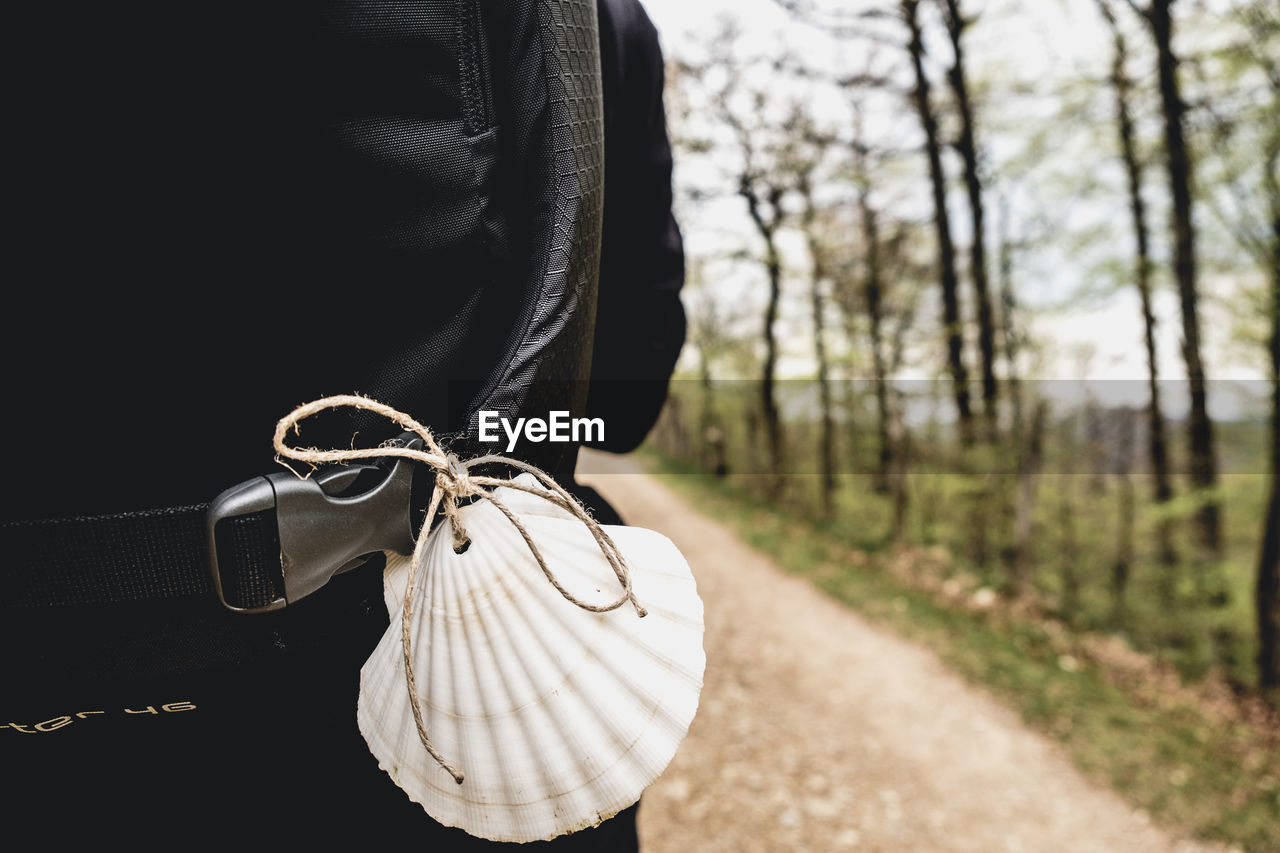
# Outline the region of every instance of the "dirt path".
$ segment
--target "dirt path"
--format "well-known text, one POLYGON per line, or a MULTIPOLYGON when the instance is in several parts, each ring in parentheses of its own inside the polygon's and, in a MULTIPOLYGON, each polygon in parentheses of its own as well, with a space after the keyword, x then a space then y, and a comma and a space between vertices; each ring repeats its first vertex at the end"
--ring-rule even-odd
POLYGON ((680 547, 693 568, 706 609, 707 672, 699 713, 673 764, 642 800, 640 823, 643 853, 750 853, 754 851, 927 851, 1121 853, 1220 851, 1225 848, 1171 839, 1113 794, 1087 783, 1053 742, 1025 728, 1015 715, 944 668, 932 654, 869 625, 798 578, 790 577, 645 474, 630 459, 593 454, 583 461, 581 479, 602 491, 630 524, 662 531, 680 547))

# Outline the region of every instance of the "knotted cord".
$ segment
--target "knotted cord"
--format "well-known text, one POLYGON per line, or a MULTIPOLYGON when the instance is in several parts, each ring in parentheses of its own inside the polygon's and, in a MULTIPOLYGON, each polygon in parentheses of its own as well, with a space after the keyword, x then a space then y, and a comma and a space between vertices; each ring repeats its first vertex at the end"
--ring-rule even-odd
POLYGON ((577 499, 559 485, 550 474, 531 464, 507 456, 491 454, 463 460, 441 448, 428 428, 406 414, 374 400, 356 395, 337 395, 302 405, 278 422, 273 442, 280 464, 288 459, 313 465, 348 462, 379 457, 406 458, 429 466, 436 473, 433 490, 422 528, 417 535, 402 606, 401 647, 411 706, 418 734, 427 752, 460 784, 464 781, 464 772, 450 764, 431 743, 424 722, 414 673, 410 631, 414 588, 426 554, 429 526, 441 509, 452 529, 454 551, 460 551, 470 540, 460 518, 460 501, 473 496, 490 501, 511 523, 521 535, 546 578, 567 601, 589 612, 610 612, 630 602, 640 617, 647 615, 633 593, 629 568, 613 540, 577 499), (533 494, 569 512, 587 526, 622 587, 622 596, 608 604, 594 604, 579 599, 564 587, 547 563, 525 525, 492 491, 499 486, 533 494), (323 410, 351 407, 380 414, 421 438, 424 450, 389 444, 375 448, 329 449, 290 447, 285 441, 290 430, 299 435, 301 422, 323 410), (533 475, 547 490, 496 477, 472 475, 471 469, 488 464, 503 464, 533 475))

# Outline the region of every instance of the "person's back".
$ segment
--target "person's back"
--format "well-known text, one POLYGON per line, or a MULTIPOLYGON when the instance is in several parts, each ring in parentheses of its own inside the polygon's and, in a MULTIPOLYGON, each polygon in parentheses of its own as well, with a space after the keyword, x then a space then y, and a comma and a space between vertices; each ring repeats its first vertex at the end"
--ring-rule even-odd
MULTIPOLYGON (((11 30, 27 34, 20 55, 33 80, 21 97, 17 164, 9 203, 23 224, 10 239, 24 279, 12 300, 4 353, 11 401, 3 439, 15 450, 5 521, 9 565, 4 576, 6 664, 6 768, 21 789, 13 813, 47 821, 48 837, 89 832, 184 840, 210 832, 322 837, 341 829, 437 831, 373 763, 353 723, 359 665, 387 626, 379 572, 366 566, 276 614, 232 615, 206 590, 186 595, 61 594, 45 575, 51 542, 69 541, 42 522, 203 505, 227 486, 276 469, 269 441, 276 421, 295 405, 326 394, 358 392, 393 403, 442 433, 464 432, 476 409, 583 408, 591 360, 604 115, 591 111, 600 83, 556 62, 594 63, 589 2, 510 2, 253 4, 208 9, 162 4, 27 11, 11 30)), ((678 302, 680 239, 670 226, 670 196, 660 191, 655 223, 606 225, 605 249, 653 239, 664 279, 621 284, 652 291, 664 341, 646 373, 664 387, 684 330, 678 302)), ((307 435, 314 444, 376 444, 396 431, 375 421, 337 417, 307 435)), ((632 3, 602 4, 607 44, 641 36, 660 64, 651 30, 637 30, 632 3), (625 9, 627 31, 611 26, 625 9)), ((540 463, 570 476, 573 449, 543 445, 540 463)), ((670 162, 640 165, 669 182, 670 162)), ((457 831, 438 832, 455 849, 466 840, 457 831)), ((99 570, 110 574, 115 557, 106 550, 99 570)), ((604 68, 606 81, 624 79, 616 65, 604 68)))

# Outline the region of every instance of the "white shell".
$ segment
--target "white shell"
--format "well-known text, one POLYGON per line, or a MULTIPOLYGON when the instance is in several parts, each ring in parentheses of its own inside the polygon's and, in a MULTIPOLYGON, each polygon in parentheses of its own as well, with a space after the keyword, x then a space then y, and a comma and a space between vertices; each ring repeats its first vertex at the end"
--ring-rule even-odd
MULTIPOLYGON (((402 658, 401 603, 410 567, 407 558, 390 559, 383 581, 392 624, 362 669, 358 717, 360 729, 383 770, 437 821, 486 839, 521 842, 546 839, 595 825, 634 803, 671 761, 695 714, 704 671, 703 610, 688 563, 666 536, 640 528, 605 526, 630 568, 634 593, 649 614, 641 619, 630 604, 605 613, 591 613, 565 600, 546 578, 514 525, 485 499, 460 510, 472 545, 461 555, 454 553, 447 521, 431 532, 422 573, 416 582, 412 635, 415 674, 425 725, 433 746, 466 776, 460 785, 424 750, 413 719, 402 658)), ((521 519, 561 584, 581 600, 600 605, 618 599, 622 587, 584 523, 539 497, 501 487, 495 495, 521 519)), ((527 473, 519 482, 536 484, 527 473)))

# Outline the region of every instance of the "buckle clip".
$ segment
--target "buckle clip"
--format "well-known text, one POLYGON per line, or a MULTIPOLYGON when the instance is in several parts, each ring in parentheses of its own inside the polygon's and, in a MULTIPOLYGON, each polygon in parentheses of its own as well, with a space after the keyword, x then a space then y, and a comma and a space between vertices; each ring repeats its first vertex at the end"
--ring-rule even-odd
MULTIPOLYGON (((220 602, 233 612, 262 613, 283 609, 322 587, 337 574, 356 568, 380 550, 411 555, 416 537, 412 522, 411 489, 414 464, 408 459, 391 459, 388 464, 345 465, 303 480, 289 471, 257 477, 225 490, 211 503, 207 516, 210 573, 220 602), (228 599, 228 592, 240 586, 230 575, 243 569, 233 528, 236 521, 264 513, 273 516, 278 533, 280 577, 269 579, 273 590, 284 591, 265 604, 249 604, 228 599)), ((412 448, 422 445, 417 436, 403 445, 412 448)))

